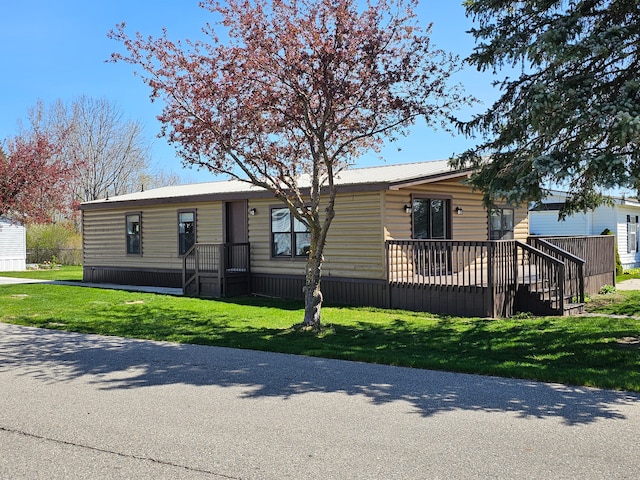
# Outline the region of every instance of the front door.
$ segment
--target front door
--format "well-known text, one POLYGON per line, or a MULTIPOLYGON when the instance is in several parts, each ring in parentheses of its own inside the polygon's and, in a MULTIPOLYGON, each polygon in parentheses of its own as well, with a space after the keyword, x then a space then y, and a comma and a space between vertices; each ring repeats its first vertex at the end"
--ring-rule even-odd
POLYGON ((241 201, 225 202, 225 243, 248 243, 248 234, 247 227, 248 223, 247 210, 247 202, 243 200, 241 201))
MULTIPOLYGON (((413 238, 424 240, 443 240, 451 238, 451 203, 450 199, 426 198, 414 198, 412 206, 413 220, 413 238)), ((415 246, 415 269, 418 274, 425 275, 445 275, 451 270, 451 253, 446 244, 438 242, 426 242, 415 246)))
POLYGON ((451 239, 451 218, 450 207, 451 201, 448 199, 426 198, 413 198, 413 238, 418 239, 451 239))

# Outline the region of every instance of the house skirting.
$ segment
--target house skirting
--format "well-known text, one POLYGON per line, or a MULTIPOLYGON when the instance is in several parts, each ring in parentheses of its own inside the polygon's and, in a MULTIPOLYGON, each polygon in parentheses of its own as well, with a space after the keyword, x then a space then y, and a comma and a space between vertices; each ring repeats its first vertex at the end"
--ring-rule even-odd
POLYGON ((121 285, 155 286, 162 287, 182 288, 182 271, 168 269, 164 270, 156 269, 138 269, 111 267, 85 266, 83 269, 83 281, 91 283, 109 283, 121 285))
MULTIPOLYGON (((493 317, 508 316, 512 306, 512 297, 511 293, 495 290, 491 292, 488 287, 469 286, 409 285, 390 285, 383 280, 323 277, 321 284, 325 302, 330 304, 402 309, 416 311, 428 311, 432 313, 467 316, 493 317)), ((105 283, 182 288, 182 274, 181 270, 134 269, 111 267, 84 267, 83 281, 93 283, 105 283)), ((304 275, 273 275, 251 273, 250 288, 252 294, 267 296, 303 300, 304 275)), ((205 288, 199 295, 206 297, 215 297, 219 295, 205 288)), ((229 287, 226 296, 233 296, 233 291, 229 287)))
MULTIPOLYGON (((327 303, 357 306, 388 307, 387 292, 387 283, 383 280, 341 278, 324 276, 321 281, 321 288, 324 299, 327 303)), ((251 290, 252 294, 303 300, 303 289, 305 282, 304 276, 288 275, 272 275, 251 273, 251 290)))
MULTIPOLYGON (((331 304, 401 309, 415 311, 426 311, 436 314, 485 317, 504 317, 513 315, 515 293, 511 287, 496 287, 492 290, 487 286, 462 286, 399 284, 389 284, 383 280, 323 277, 321 284, 325 302, 331 304)), ((137 269, 110 267, 85 267, 83 277, 85 282, 182 288, 182 270, 137 269)), ((300 275, 273 275, 251 273, 250 290, 252 294, 302 300, 303 296, 304 277, 300 275)), ((616 277, 611 274, 585 277, 585 291, 597 293, 602 286, 614 282, 616 277)), ((219 296, 220 290, 211 291, 203 290, 199 295, 205 297, 232 296, 236 294, 232 284, 225 284, 225 293, 219 296)), ((238 290, 237 294, 247 292, 238 290)))
MULTIPOLYGON (((324 277, 322 281, 322 289, 325 300, 330 303, 361 306, 387 307, 387 286, 385 280, 376 280, 324 277)), ((182 288, 182 270, 136 269, 112 267, 89 267, 85 266, 83 270, 83 281, 93 283, 109 283, 127 285, 137 285, 182 288)), ((256 274, 251 273, 251 294, 293 299, 303 299, 304 276, 256 274)), ((216 297, 215 291, 206 290, 202 296, 216 297)), ((233 290, 229 288, 228 297, 234 294, 233 290)))

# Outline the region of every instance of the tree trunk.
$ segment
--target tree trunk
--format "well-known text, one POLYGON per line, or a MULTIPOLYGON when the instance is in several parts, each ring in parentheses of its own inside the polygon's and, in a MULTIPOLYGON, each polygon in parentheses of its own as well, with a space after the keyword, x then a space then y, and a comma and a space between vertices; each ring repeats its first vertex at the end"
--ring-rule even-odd
POLYGON ((319 331, 321 327, 320 318, 321 320, 321 309, 323 297, 320 287, 322 259, 322 255, 311 254, 308 259, 305 285, 304 289, 305 311, 303 325, 304 327, 319 331))

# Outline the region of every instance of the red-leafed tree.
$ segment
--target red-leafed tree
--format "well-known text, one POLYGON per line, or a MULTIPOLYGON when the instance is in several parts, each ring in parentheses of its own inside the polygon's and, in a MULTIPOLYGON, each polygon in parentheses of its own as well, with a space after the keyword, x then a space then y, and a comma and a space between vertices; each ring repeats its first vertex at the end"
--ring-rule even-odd
POLYGON ((414 10, 417 0, 382 0, 365 4, 352 0, 230 0, 224 3, 208 0, 200 3, 221 20, 214 26, 207 24, 203 31, 209 36, 207 41, 172 42, 165 31, 161 37, 128 36, 122 23, 109 36, 125 45, 126 53, 113 53, 112 61, 124 61, 141 68, 140 75, 151 88, 151 98, 164 100, 162 135, 177 147, 184 163, 227 174, 271 191, 311 233, 306 272, 304 326, 319 328, 322 299, 320 284, 323 253, 329 229, 335 214, 336 175, 366 151, 377 151, 385 140, 404 133, 420 117, 433 127, 466 101, 457 88, 446 85, 449 77, 458 68, 457 59, 431 46, 428 29, 420 29, 414 10))
POLYGON ((73 170, 58 154, 58 146, 43 135, 35 133, 33 136, 8 139, 5 143, 5 149, 0 148, 0 215, 5 216, 17 221, 35 223, 49 221, 56 213, 68 213, 72 207, 69 192, 73 170))

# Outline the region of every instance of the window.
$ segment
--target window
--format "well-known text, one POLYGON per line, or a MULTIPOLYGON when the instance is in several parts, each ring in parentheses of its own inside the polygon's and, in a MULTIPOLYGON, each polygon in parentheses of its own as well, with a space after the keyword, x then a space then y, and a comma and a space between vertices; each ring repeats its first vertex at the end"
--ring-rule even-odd
POLYGON ((289 209, 285 208, 273 208, 271 211, 271 233, 272 257, 279 258, 305 257, 308 255, 310 243, 310 235, 307 226, 301 222, 292 215, 289 209))
POLYGON ((126 214, 126 253, 133 255, 141 255, 141 221, 140 223, 141 216, 139 213, 126 214))
POLYGON ((514 237, 514 210, 510 208, 495 208, 491 210, 489 218, 489 240, 512 240, 514 237))
POLYGON ((414 198, 412 207, 413 215, 413 238, 418 239, 446 239, 451 238, 450 217, 450 207, 451 201, 447 199, 414 198))
POLYGON ((636 253, 638 250, 638 216, 627 215, 627 253, 636 253))
POLYGON ((183 211, 178 213, 178 245, 179 254, 182 255, 186 253, 195 243, 196 239, 196 211, 183 211))

